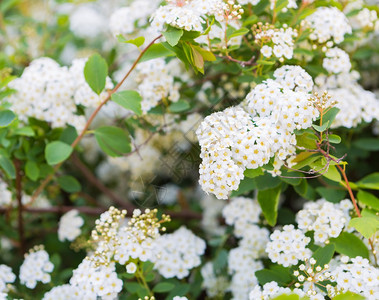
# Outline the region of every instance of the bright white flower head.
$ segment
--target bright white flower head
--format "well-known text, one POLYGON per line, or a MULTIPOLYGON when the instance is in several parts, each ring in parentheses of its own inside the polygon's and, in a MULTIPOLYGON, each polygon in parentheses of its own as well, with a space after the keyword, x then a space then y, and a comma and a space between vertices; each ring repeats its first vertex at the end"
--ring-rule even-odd
POLYGON ((337 44, 341 43, 344 39, 344 35, 353 31, 345 15, 339 10, 335 7, 318 7, 316 11, 305 19, 313 30, 310 36, 311 40, 315 40, 319 43, 325 43, 328 41, 333 41, 337 44))
POLYGON ((300 260, 302 261, 306 259, 310 258, 312 253, 310 249, 306 248, 311 240, 310 238, 305 236, 301 230, 297 229, 296 230, 292 224, 290 225, 285 225, 282 231, 276 230, 272 233, 270 237, 271 241, 267 244, 266 251, 269 257, 272 262, 280 264, 286 267, 297 264, 300 260))
POLYGON ((37 282, 41 282, 45 284, 50 282, 51 278, 49 273, 53 272, 54 266, 49 260, 49 256, 46 251, 41 249, 42 250, 33 250, 25 255, 25 259, 23 263, 20 268, 20 274, 19 276, 21 284, 23 284, 30 289, 34 289, 37 284, 37 282))
POLYGON ((9 206, 12 202, 12 194, 8 189, 8 187, 6 183, 2 181, 0 181, 0 205, 3 206, 9 206))
POLYGON ((11 268, 6 265, 2 264, 0 266, 0 293, 5 292, 7 292, 7 287, 5 286, 9 283, 13 283, 15 281, 16 277, 17 276, 13 273, 11 268))
POLYGON ((346 52, 339 48, 335 47, 335 48, 328 49, 325 54, 326 56, 323 61, 323 67, 330 73, 336 74, 341 73, 347 73, 351 70, 351 65, 349 56, 346 52))
POLYGON ((78 236, 79 236, 81 232, 80 227, 84 224, 84 220, 79 216, 79 212, 77 210, 73 209, 62 216, 59 223, 58 234, 59 240, 62 241, 66 240, 71 241, 72 241, 78 236))
POLYGON ((204 253, 206 246, 205 242, 183 226, 171 234, 162 235, 156 240, 157 254, 157 259, 154 267, 163 277, 168 278, 176 277, 181 279, 189 275, 189 271, 196 266, 200 265, 201 261, 200 256, 204 253))
POLYGON ((41 299, 44 300, 53 300, 62 299, 79 300, 84 299, 85 295, 79 287, 70 285, 71 284, 64 284, 66 285, 57 286, 53 288, 48 292, 45 293, 43 298, 41 299))

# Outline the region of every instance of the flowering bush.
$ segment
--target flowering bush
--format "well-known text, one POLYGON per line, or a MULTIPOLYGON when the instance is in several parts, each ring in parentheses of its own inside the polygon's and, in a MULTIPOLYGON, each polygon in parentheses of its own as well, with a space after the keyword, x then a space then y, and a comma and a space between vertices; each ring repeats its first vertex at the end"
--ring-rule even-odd
POLYGON ((0 202, 0 299, 161 299, 174 300, 197 299, 275 300, 296 299, 379 299, 379 177, 377 160, 379 125, 379 2, 374 0, 334 1, 288 0, 143 0, 25 1, 3 0, 0 4, 0 202))

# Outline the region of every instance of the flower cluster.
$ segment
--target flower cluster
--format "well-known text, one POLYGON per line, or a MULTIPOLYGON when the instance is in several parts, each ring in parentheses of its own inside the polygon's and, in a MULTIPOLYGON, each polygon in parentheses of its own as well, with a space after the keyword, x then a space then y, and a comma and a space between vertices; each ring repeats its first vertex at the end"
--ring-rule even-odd
POLYGON ((170 216, 162 215, 161 221, 157 217, 157 209, 152 210, 146 209, 143 215, 139 209, 134 210, 132 218, 128 222, 127 226, 122 226, 117 233, 119 243, 116 248, 114 259, 121 264, 126 264, 131 259, 137 259, 141 261, 146 261, 148 260, 154 262, 157 258, 157 245, 156 240, 160 235, 159 230, 164 231, 167 229, 161 226, 162 223, 170 221, 170 216))
POLYGON ((261 212, 260 206, 256 200, 252 200, 248 198, 242 197, 235 197, 237 198, 232 198, 230 203, 223 208, 222 214, 225 219, 225 223, 231 226, 234 226, 234 235, 238 237, 243 237, 246 232, 248 232, 247 228, 250 224, 254 224, 258 223, 261 212))
POLYGON ((341 43, 344 39, 344 35, 353 31, 346 17, 340 10, 335 7, 318 7, 316 11, 305 19, 312 30, 313 30, 310 36, 310 39, 316 41, 321 44, 329 41, 333 42, 333 41, 337 44, 341 43))
POLYGON ((278 283, 274 281, 272 281, 263 285, 263 289, 258 285, 255 286, 253 290, 249 293, 249 300, 267 300, 272 299, 283 294, 287 294, 294 293, 300 296, 301 297, 305 296, 305 293, 299 289, 296 288, 292 290, 288 288, 279 287, 278 283))
POLYGON ((38 282, 46 283, 50 282, 51 278, 49 273, 53 272, 54 266, 49 260, 49 254, 44 250, 42 246, 36 246, 27 254, 25 254, 25 258, 23 263, 20 268, 20 272, 19 276, 20 282, 30 289, 34 289, 38 282))
POLYGON ((114 262, 108 265, 104 265, 96 266, 89 260, 85 259, 79 264, 78 268, 73 271, 73 275, 70 280, 70 284, 75 290, 79 290, 80 292, 81 299, 97 299, 97 297, 102 297, 110 299, 116 298, 118 293, 122 290, 122 286, 123 284, 122 280, 117 277, 117 275, 114 262))
POLYGON ((198 266, 201 262, 200 256, 204 254, 206 246, 205 242, 183 226, 171 234, 166 234, 159 237, 156 242, 158 248, 157 251, 158 259, 157 259, 154 267, 163 277, 168 278, 176 277, 181 279, 189 275, 189 271, 193 268, 198 266))
POLYGON ((311 257, 312 251, 306 247, 311 240, 310 238, 305 236, 301 230, 297 229, 292 225, 285 225, 282 231, 276 230, 270 235, 271 242, 267 243, 266 251, 271 261, 282 265, 286 267, 297 264, 299 260, 303 261, 311 257))
POLYGON ((127 36, 133 34, 136 30, 136 22, 139 27, 144 25, 151 14, 156 10, 158 6, 160 1, 144 0, 140 0, 138 1, 134 1, 128 6, 120 8, 113 12, 110 18, 109 22, 109 26, 110 30, 114 36, 122 35, 127 36))
POLYGON ((118 236, 118 230, 126 214, 126 210, 121 211, 116 208, 112 206, 109 210, 101 214, 99 219, 96 222, 95 228, 96 229, 92 230, 91 237, 93 242, 96 243, 96 250, 92 256, 87 257, 95 266, 99 266, 103 265, 107 266, 109 265, 116 250, 120 243, 118 236))
POLYGON ((1 264, 0 267, 0 293, 8 291, 6 286, 8 283, 12 283, 15 281, 16 277, 11 268, 6 265, 1 264))
POLYGON ((315 80, 318 90, 328 90, 329 95, 338 102, 334 105, 340 109, 332 125, 332 128, 336 128, 341 126, 349 128, 355 127, 362 122, 370 122, 375 119, 379 119, 379 102, 374 93, 370 91, 364 90, 362 86, 357 81, 359 77, 359 74, 355 72, 343 73, 337 75, 333 75, 328 77, 324 75, 319 75, 315 80))
POLYGON ((229 285, 228 279, 227 277, 222 275, 218 276, 216 276, 214 272, 213 265, 211 262, 207 262, 201 269, 201 273, 203 280, 202 286, 206 289, 206 292, 209 297, 213 297, 222 296, 227 289, 229 285))
MULTIPOLYGON (((23 121, 27 121, 27 117, 33 117, 50 123, 53 128, 60 127, 64 127, 66 124, 74 126, 80 132, 85 125, 85 117, 77 115, 77 105, 83 105, 86 107, 96 107, 107 95, 106 91, 99 95, 94 93, 85 81, 83 71, 86 59, 75 60, 70 68, 64 67, 60 67, 58 63, 51 59, 45 57, 34 60, 24 71, 22 76, 9 83, 9 87, 18 91, 5 99, 12 104, 11 108, 18 116, 23 121)), ((111 88, 112 84, 108 77, 106 88, 111 88)))
MULTIPOLYGON (((320 288, 324 287, 323 282, 329 280, 334 280, 333 276, 330 272, 330 268, 328 264, 326 264, 323 266, 319 265, 313 257, 309 259, 305 259, 305 264, 300 264, 298 270, 295 270, 293 274, 296 276, 298 282, 295 283, 295 287, 299 288, 303 285, 303 290, 312 298, 322 295, 323 293, 320 288)), ((320 298, 324 300, 324 297, 320 298)))
POLYGON ((318 115, 318 110, 310 105, 309 98, 313 83, 311 77, 300 66, 284 66, 274 72, 275 80, 269 79, 258 85, 247 95, 246 100, 241 106, 229 108, 206 117, 199 127, 196 132, 201 148, 201 156, 203 160, 200 166, 200 184, 205 192, 215 194, 218 199, 227 199, 229 191, 237 189, 245 169, 255 169, 267 163, 272 156, 277 155, 282 161, 295 152, 296 139, 293 133, 295 129, 304 129, 309 127, 318 115))
POLYGON ((200 177, 199 182, 205 192, 210 192, 214 194, 220 199, 227 199, 229 191, 238 189, 240 181, 243 177, 244 168, 256 168, 268 162, 270 157, 269 146, 265 138, 262 130, 254 126, 248 113, 239 107, 231 107, 222 112, 215 113, 205 118, 204 120, 196 131, 202 151, 201 156, 203 160, 200 166, 200 177))
MULTIPOLYGON (((45 293, 43 298, 41 299, 44 300, 62 300, 66 299, 75 300, 79 300, 84 299, 85 296, 89 296, 84 292, 77 286, 73 286, 69 284, 64 284, 66 285, 57 286, 53 288, 49 291, 45 293)), ((90 297, 86 299, 91 299, 90 297)), ((93 298, 96 297, 95 295, 93 298)))
POLYGON ((73 241, 76 237, 80 235, 81 232, 80 227, 84 224, 84 220, 77 214, 79 213, 77 210, 73 209, 68 212, 61 217, 59 224, 58 233, 58 237, 60 241, 68 240, 69 241, 73 241))
POLYGON ((242 238, 239 242, 238 246, 230 251, 228 259, 228 266, 229 272, 232 276, 232 281, 229 289, 232 293, 235 299, 246 299, 250 290, 256 285, 255 271, 262 269, 262 263, 257 259, 266 256, 265 251, 266 246, 269 240, 269 231, 265 228, 260 228, 257 225, 261 211, 258 201, 242 197, 232 198, 230 204, 224 207, 223 214, 225 221, 228 225, 234 225, 234 236, 242 238))
POLYGON ((327 50, 325 54, 326 56, 323 61, 323 66, 329 73, 336 74, 343 72, 346 73, 350 71, 351 67, 350 59, 348 54, 340 48, 335 47, 327 50))
POLYGON ((138 91, 142 97, 141 107, 143 112, 147 113, 150 109, 154 107, 163 99, 169 100, 176 103, 180 97, 178 84, 174 84, 174 78, 170 70, 173 68, 180 68, 179 62, 174 61, 169 64, 165 63, 164 59, 156 59, 141 63, 137 67, 137 76, 136 81, 138 85, 138 91))
MULTIPOLYGON (((345 256, 341 258, 341 263, 331 272, 337 284, 336 289, 338 291, 349 291, 360 294, 369 300, 379 299, 379 269, 374 267, 369 263, 368 259, 363 258, 359 256, 350 259, 350 258, 345 256)), ((334 290, 331 287, 330 290, 334 290)))
POLYGON ((348 199, 344 200, 337 204, 334 204, 323 199, 321 199, 315 202, 310 202, 305 204, 304 208, 297 213, 296 219, 299 229, 306 231, 314 231, 314 239, 317 244, 323 244, 331 237, 338 237, 350 218, 348 214, 348 210, 341 209, 345 204, 351 208, 352 208, 352 204, 348 199))
POLYGON ((273 55, 278 58, 282 60, 285 58, 290 60, 293 56, 294 44, 293 40, 297 35, 297 31, 285 25, 279 29, 270 24, 265 24, 259 23, 254 25, 252 30, 254 34, 255 40, 254 42, 259 45, 263 45, 261 48, 261 54, 265 57, 269 58, 273 55))

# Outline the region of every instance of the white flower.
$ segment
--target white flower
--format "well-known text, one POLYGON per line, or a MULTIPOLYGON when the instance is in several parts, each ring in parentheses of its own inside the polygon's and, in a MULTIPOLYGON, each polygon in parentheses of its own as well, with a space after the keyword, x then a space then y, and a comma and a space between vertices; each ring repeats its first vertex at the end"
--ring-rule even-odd
POLYGON ((136 264, 132 262, 126 265, 126 269, 127 273, 132 274, 136 272, 137 268, 136 264))
POLYGON ((77 210, 73 209, 62 216, 59 223, 58 233, 59 241, 63 241, 67 239, 69 241, 73 241, 76 237, 80 235, 81 232, 80 227, 84 224, 84 220, 78 215, 79 213, 77 210))

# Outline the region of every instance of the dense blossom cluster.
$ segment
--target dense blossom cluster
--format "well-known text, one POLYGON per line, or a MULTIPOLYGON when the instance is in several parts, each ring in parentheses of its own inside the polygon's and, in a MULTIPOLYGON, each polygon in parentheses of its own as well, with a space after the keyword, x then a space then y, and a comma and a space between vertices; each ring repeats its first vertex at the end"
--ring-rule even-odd
POLYGON ((221 112, 218 112, 206 117, 196 132, 202 149, 201 156, 203 160, 200 169, 200 177, 199 181, 204 191, 215 194, 218 199, 227 199, 229 191, 237 189, 245 169, 255 169, 267 163, 272 156, 277 155, 282 161, 295 152, 296 139, 292 132, 296 129, 304 129, 309 127, 318 115, 318 110, 309 105, 310 92, 313 86, 312 78, 300 66, 284 66, 274 72, 275 80, 269 79, 258 85, 247 95, 244 105, 246 110, 241 107, 231 107, 221 112))
POLYGON ((343 72, 346 73, 350 71, 351 67, 350 59, 348 54, 340 48, 335 47, 327 50, 325 54, 326 56, 323 61, 323 66, 329 73, 336 74, 343 72))
POLYGON ((9 283, 13 283, 15 281, 16 277, 17 276, 13 273, 11 268, 6 265, 1 264, 0 267, 0 293, 6 292, 7 290, 7 286, 5 286, 9 283))
POLYGON ((297 31, 287 26, 283 26, 283 28, 278 29, 271 25, 264 25, 258 24, 253 27, 254 37, 255 38, 254 42, 259 45, 263 45, 261 48, 261 54, 265 57, 269 58, 273 55, 278 58, 286 59, 290 59, 293 57, 294 43, 293 41, 296 36, 297 38, 297 31))
MULTIPOLYGON (((73 286, 69 284, 64 284, 66 285, 57 286, 51 289, 51 290, 44 294, 44 296, 41 300, 68 300, 66 299, 75 300, 80 300, 87 296, 88 298, 85 299, 91 299, 90 295, 86 295, 86 292, 81 290, 82 289, 77 286, 73 286)), ((96 296, 91 297, 95 299, 96 296)))
POLYGON ((315 41, 319 43, 325 43, 329 41, 333 42, 333 41, 337 44, 341 43, 344 39, 344 35, 353 31, 345 15, 340 10, 335 7, 318 7, 316 11, 311 15, 306 18, 306 20, 313 31, 310 36, 310 39, 315 41))
POLYGON ((146 113, 152 108, 156 106, 162 99, 168 100, 172 102, 177 102, 180 96, 179 91, 179 85, 174 82, 174 76, 170 70, 181 67, 177 61, 167 64, 163 58, 150 61, 144 62, 137 66, 137 76, 136 81, 138 85, 138 91, 142 97, 141 107, 143 112, 146 113))
MULTIPOLYGON (((44 57, 34 60, 24 71, 21 77, 12 81, 8 86, 18 91, 5 99, 12 104, 12 110, 17 113, 20 120, 27 122, 27 117, 33 117, 50 123, 53 128, 68 125, 72 125, 80 132, 85 124, 85 117, 77 114, 77 105, 82 105, 86 107, 97 107, 107 95, 106 91, 98 95, 94 93, 85 81, 83 72, 86 59, 81 59, 75 60, 70 68, 62 67, 52 59, 44 57)), ((108 77, 106 88, 112 88, 112 83, 108 77)))
POLYGON ((51 282, 51 277, 49 273, 53 272, 54 266, 49 260, 49 256, 47 252, 41 247, 36 247, 27 254, 25 254, 25 258, 23 263, 20 268, 19 278, 21 283, 30 289, 34 289, 38 282, 47 283, 51 282))
POLYGON ((230 203, 223 209, 223 214, 225 221, 228 225, 234 225, 234 236, 242 238, 239 242, 238 246, 230 251, 228 258, 228 269, 232 277, 231 283, 229 289, 232 292, 234 299, 247 299, 249 291, 258 283, 254 272, 264 267, 259 259, 266 256, 265 250, 266 246, 269 241, 269 231, 265 228, 261 228, 257 225, 261 211, 258 201, 242 197, 232 198, 230 203))
POLYGON ((229 286, 229 282, 227 277, 223 275, 216 276, 214 270, 213 265, 211 262, 207 262, 202 268, 201 270, 201 274, 203 278, 203 282, 202 285, 206 290, 206 292, 209 297, 213 297, 222 296, 228 288, 229 286))
POLYGON ((133 34, 137 28, 145 25, 148 19, 151 15, 157 8, 159 4, 159 1, 145 0, 140 0, 138 1, 134 1, 128 6, 120 8, 113 12, 110 18, 109 22, 109 26, 110 30, 114 36, 122 35, 127 36, 133 34))
POLYGON ((70 280, 70 284, 77 292, 79 289, 81 299, 97 299, 97 297, 106 297, 110 299, 114 299, 121 290, 123 284, 122 280, 118 278, 115 268, 115 264, 112 263, 107 266, 103 265, 99 266, 95 266, 91 261, 85 259, 78 267, 78 268, 73 271, 73 275, 70 280))
POLYGON ((336 107, 340 109, 332 125, 333 129, 341 126, 349 128, 354 127, 363 122, 370 122, 379 119, 379 102, 374 93, 366 90, 356 81, 359 79, 359 74, 355 71, 348 73, 343 73, 331 76, 319 75, 315 80, 318 90, 328 90, 329 95, 335 100, 337 101, 336 107))
POLYGON ((204 254, 206 246, 205 242, 183 226, 171 234, 166 234, 159 237, 156 241, 157 249, 156 248, 158 258, 154 266, 163 277, 167 278, 176 277, 181 279, 189 275, 189 271, 195 267, 199 266, 201 262, 200 256, 204 254))
POLYGON ((314 231, 314 241, 318 244, 323 244, 331 237, 338 237, 350 219, 349 215, 349 211, 352 207, 351 201, 347 199, 342 201, 338 204, 334 204, 323 199, 321 199, 315 202, 306 203, 303 209, 298 212, 296 218, 300 230, 307 231, 314 231))
POLYGON ((350 258, 345 256, 342 257, 340 262, 331 273, 334 277, 334 281, 337 283, 336 290, 339 291, 349 291, 357 293, 363 296, 369 300, 374 300, 379 298, 379 269, 374 267, 370 264, 368 259, 358 256, 354 258, 350 258))
POLYGON ((310 249, 305 247, 310 243, 311 239, 305 236, 301 230, 297 229, 292 225, 285 225, 282 231, 276 229, 270 236, 271 241, 267 245, 266 251, 271 261, 282 265, 286 267, 297 264, 299 260, 302 261, 309 258, 312 253, 310 249))
POLYGON ((62 216, 59 223, 58 233, 58 237, 60 241, 69 240, 67 241, 72 241, 77 237, 79 236, 81 232, 80 227, 84 224, 84 220, 77 214, 80 213, 76 210, 71 210, 62 216))
POLYGON ((301 297, 305 296, 305 293, 301 290, 296 288, 292 290, 289 288, 284 288, 279 286, 277 282, 273 281, 263 284, 263 288, 258 285, 254 287, 254 289, 250 292, 249 297, 250 300, 268 300, 284 294, 289 294, 294 293, 300 296, 301 297))

